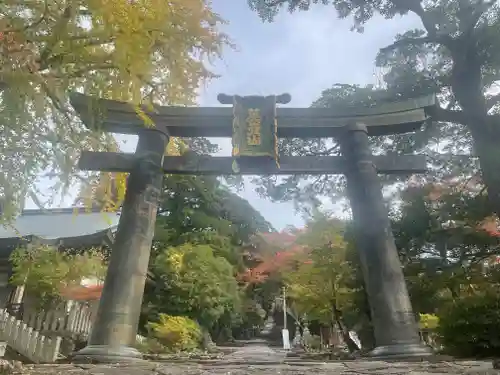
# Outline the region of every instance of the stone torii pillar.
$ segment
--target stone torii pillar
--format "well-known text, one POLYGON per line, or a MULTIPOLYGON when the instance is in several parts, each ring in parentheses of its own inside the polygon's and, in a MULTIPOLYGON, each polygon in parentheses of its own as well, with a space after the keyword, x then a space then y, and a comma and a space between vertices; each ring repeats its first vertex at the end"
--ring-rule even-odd
MULTIPOLYGON (((159 198, 161 193, 164 172, 162 168, 164 153, 169 140, 168 134, 164 129, 140 129, 138 145, 134 157, 128 180, 126 194, 110 258, 108 269, 100 302, 87 347, 75 353, 74 362, 96 361, 101 362, 119 362, 142 359, 141 353, 134 348, 138 323, 140 315, 146 277, 149 261, 159 198)), ((107 155, 103 153, 100 157, 105 159, 107 155)))
POLYGON ((390 358, 424 356, 432 354, 431 350, 421 342, 415 318, 409 297, 394 239, 377 172, 374 164, 369 142, 367 127, 361 123, 352 123, 344 127, 345 132, 340 139, 341 152, 347 164, 346 172, 347 190, 353 215, 357 246, 372 317, 376 347, 369 355, 376 357, 386 357, 390 358))

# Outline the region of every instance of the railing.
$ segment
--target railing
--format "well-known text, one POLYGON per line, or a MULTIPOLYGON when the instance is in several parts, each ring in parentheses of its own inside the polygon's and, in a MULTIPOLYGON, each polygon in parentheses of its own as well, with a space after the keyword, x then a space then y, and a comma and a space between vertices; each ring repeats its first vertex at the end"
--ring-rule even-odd
POLYGON ((147 338, 141 335, 137 334, 136 337, 136 343, 141 344, 145 343, 147 339, 147 338))
MULTIPOLYGON (((35 363, 51 363, 57 360, 63 338, 78 335, 89 337, 92 326, 94 315, 91 307, 85 303, 79 302, 73 302, 69 310, 61 308, 50 311, 37 311, 33 309, 25 308, 22 304, 13 309, 0 309, 0 341, 4 341, 11 348, 35 363), (24 308, 24 317, 21 313, 24 308), (12 314, 17 312, 21 314, 12 314)), ((143 344, 147 338, 140 335, 136 335, 136 341, 143 344)))
POLYGON ((420 337, 423 343, 429 346, 433 349, 437 351, 443 349, 435 329, 420 329, 420 337))
POLYGON ((61 308, 49 311, 44 311, 40 312, 36 311, 29 311, 24 313, 24 322, 30 327, 43 333, 47 332, 60 334, 62 336, 68 336, 79 335, 88 336, 92 327, 93 313, 91 309, 87 304, 74 301, 69 311, 61 308))
POLYGON ((36 363, 51 363, 57 360, 58 355, 62 339, 61 337, 50 338, 43 335, 8 313, 5 309, 0 309, 0 337, 9 346, 23 356, 36 363))

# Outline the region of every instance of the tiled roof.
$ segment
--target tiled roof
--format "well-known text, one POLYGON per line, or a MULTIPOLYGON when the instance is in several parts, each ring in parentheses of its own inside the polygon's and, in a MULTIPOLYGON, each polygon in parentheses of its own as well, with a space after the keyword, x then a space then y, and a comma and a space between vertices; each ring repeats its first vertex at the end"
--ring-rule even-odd
POLYGON ((69 209, 26 210, 10 224, 5 226, 0 225, 0 240, 24 237, 36 237, 45 240, 52 240, 90 236, 103 232, 116 229, 119 219, 119 213, 87 212, 80 209, 67 208, 69 209))

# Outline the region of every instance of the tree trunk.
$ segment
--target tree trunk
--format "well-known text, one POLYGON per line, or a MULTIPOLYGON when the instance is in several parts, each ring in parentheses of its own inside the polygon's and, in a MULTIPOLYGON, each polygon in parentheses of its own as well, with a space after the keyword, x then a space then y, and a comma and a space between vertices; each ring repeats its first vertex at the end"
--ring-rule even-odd
POLYGON ((332 303, 332 311, 335 322, 341 334, 343 340, 347 346, 348 349, 350 353, 352 353, 358 350, 360 350, 359 349, 355 343, 351 338, 349 334, 349 330, 348 329, 343 322, 342 311, 338 310, 335 303, 332 303))
POLYGON ((460 298, 459 289, 457 292, 457 288, 453 285, 454 286, 447 286, 448 290, 449 290, 453 300, 458 300, 460 298))
POLYGON ((475 154, 479 159, 481 170, 482 179, 487 189, 488 207, 484 207, 490 212, 495 214, 500 219, 500 128, 495 128, 498 124, 494 124, 486 119, 483 124, 475 124, 469 126, 474 142, 474 150, 475 154))
POLYGON ((351 338, 349 334, 349 331, 345 326, 340 318, 336 318, 336 322, 337 326, 341 333, 342 337, 342 338, 346 344, 348 349, 350 353, 352 353, 360 349, 358 347, 355 343, 351 338))
POLYGON ((482 55, 478 48, 478 42, 477 35, 466 34, 459 37, 452 52, 453 62, 451 79, 453 92, 463 111, 463 117, 472 136, 474 153, 479 159, 482 178, 487 188, 488 198, 488 205, 485 209, 500 218, 500 128, 498 130, 499 120, 492 116, 488 116, 488 108, 484 93, 484 86, 482 78, 483 60, 482 55))
POLYGON ((207 329, 203 327, 201 328, 202 332, 202 343, 203 349, 209 352, 214 351, 216 348, 216 346, 212 339, 211 335, 208 329, 207 329))

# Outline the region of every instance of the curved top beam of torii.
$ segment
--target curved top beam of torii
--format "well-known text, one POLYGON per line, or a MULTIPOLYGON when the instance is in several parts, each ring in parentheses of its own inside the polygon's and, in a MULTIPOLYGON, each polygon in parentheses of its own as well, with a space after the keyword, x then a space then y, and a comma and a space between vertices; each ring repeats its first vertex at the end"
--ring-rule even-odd
MULTIPOLYGON (((253 96, 251 97, 261 98, 265 99, 270 97, 274 99, 275 103, 280 104, 289 104, 292 99, 291 95, 287 93, 279 95, 273 95, 261 97, 262 96, 253 96)), ((242 96, 234 95, 229 95, 221 93, 217 97, 219 103, 224 104, 233 104, 235 96, 237 98, 242 96)))
MULTIPOLYGON (((435 94, 401 102, 389 103, 372 107, 347 108, 343 110, 324 108, 277 108, 278 137, 295 138, 310 138, 335 137, 341 134, 345 125, 352 122, 360 122, 366 125, 370 136, 376 136, 417 131, 430 116, 432 109, 436 104, 435 94)), ((202 107, 158 106, 154 113, 143 108, 144 112, 149 115, 158 128, 167 128, 170 135, 174 137, 232 137, 232 107, 202 107)), ((103 131, 126 134, 135 134, 144 126, 144 122, 136 113, 135 109, 128 103, 97 98, 73 92, 70 96, 71 103, 80 116, 85 125, 91 128, 99 128, 103 131)))

